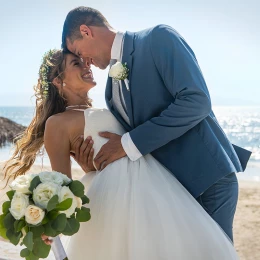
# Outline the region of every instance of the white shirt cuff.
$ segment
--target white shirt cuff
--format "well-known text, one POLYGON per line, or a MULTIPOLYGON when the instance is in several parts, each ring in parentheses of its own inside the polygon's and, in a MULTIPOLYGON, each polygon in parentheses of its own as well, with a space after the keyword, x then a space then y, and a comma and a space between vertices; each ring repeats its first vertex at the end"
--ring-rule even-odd
POLYGON ((125 133, 122 137, 121 139, 121 143, 123 147, 124 150, 131 161, 135 161, 139 159, 142 155, 133 142, 131 138, 129 133, 125 133))

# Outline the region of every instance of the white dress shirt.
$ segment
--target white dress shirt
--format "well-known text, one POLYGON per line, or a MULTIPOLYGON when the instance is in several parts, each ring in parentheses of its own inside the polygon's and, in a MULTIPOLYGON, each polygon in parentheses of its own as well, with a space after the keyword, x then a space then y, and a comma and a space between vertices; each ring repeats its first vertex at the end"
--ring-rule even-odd
MULTIPOLYGON (((142 155, 133 142, 131 138, 129 133, 125 133, 122 137, 121 139, 121 143, 123 147, 123 148, 130 160, 134 161, 142 157, 142 155)), ((115 59, 118 61, 122 62, 123 45, 124 39, 124 33, 120 32, 117 32, 117 33, 114 40, 111 51, 111 59, 115 59)), ((119 82, 121 90, 122 88, 122 84, 120 80, 119 82)))

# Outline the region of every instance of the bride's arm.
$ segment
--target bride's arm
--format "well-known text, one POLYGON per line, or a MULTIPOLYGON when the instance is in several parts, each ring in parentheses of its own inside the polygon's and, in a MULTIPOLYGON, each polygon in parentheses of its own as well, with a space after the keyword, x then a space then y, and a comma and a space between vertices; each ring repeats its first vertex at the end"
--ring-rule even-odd
POLYGON ((44 138, 44 142, 45 148, 48 154, 51 164, 52 170, 60 172, 66 175, 71 179, 71 173, 70 150, 70 142, 68 133, 68 129, 66 126, 64 121, 60 117, 56 116, 52 116, 47 120, 45 128, 44 138))
MULTIPOLYGON (((59 117, 55 116, 51 116, 47 121, 45 126, 44 139, 44 145, 49 157, 51 164, 52 170, 60 172, 66 175, 71 179, 71 174, 70 151, 70 142, 66 126, 59 117)), ((42 234, 42 238, 47 245, 52 245, 55 255, 56 259, 67 259, 66 254, 60 242, 60 238, 58 237, 55 238, 55 243, 52 243, 48 236, 42 234)))

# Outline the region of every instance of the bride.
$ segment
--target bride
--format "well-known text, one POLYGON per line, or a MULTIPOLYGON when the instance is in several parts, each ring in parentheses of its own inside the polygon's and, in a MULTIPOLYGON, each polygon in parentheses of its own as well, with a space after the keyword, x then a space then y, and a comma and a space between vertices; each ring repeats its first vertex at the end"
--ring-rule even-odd
POLYGON ((71 178, 71 168, 70 155, 75 154, 79 138, 87 139, 82 153, 88 157, 90 167, 84 171, 89 171, 81 180, 86 188, 90 203, 92 219, 88 222, 82 224, 79 232, 69 239, 66 252, 70 260, 90 259, 95 260, 169 260, 173 259, 184 260, 227 260, 238 259, 235 249, 226 235, 215 222, 177 180, 171 173, 149 154, 134 162, 125 157, 110 164, 103 171, 96 171, 92 164, 93 157, 107 141, 97 134, 101 131, 109 131, 120 135, 124 134, 124 129, 107 109, 93 109, 87 92, 96 85, 90 67, 84 67, 78 58, 72 54, 65 54, 58 50, 50 50, 44 57, 39 73, 39 80, 35 89, 37 98, 35 116, 29 126, 16 143, 16 149, 12 157, 7 163, 4 174, 8 178, 15 177, 28 171, 34 162, 39 149, 44 145, 50 158, 52 169, 63 173, 71 178))

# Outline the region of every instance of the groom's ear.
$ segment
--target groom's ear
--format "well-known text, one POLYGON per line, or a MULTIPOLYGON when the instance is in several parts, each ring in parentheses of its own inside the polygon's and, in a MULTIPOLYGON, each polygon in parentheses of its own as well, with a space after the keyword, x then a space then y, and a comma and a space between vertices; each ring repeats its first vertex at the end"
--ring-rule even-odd
POLYGON ((87 36, 88 37, 92 37, 93 35, 92 36, 92 32, 90 28, 91 27, 89 27, 86 25, 82 24, 80 27, 80 32, 82 36, 83 37, 87 36))

